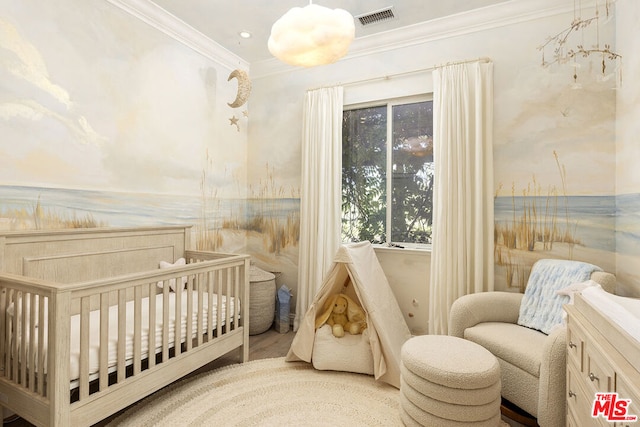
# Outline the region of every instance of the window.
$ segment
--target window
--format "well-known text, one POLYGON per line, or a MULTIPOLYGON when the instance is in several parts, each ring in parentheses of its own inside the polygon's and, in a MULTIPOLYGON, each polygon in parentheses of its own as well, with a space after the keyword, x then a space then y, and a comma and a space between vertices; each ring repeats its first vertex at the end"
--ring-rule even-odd
POLYGON ((342 239, 346 242, 369 240, 373 243, 403 244, 430 244, 432 224, 433 165, 433 100, 423 97, 418 98, 394 100, 370 105, 346 107, 343 114, 342 159, 342 239))

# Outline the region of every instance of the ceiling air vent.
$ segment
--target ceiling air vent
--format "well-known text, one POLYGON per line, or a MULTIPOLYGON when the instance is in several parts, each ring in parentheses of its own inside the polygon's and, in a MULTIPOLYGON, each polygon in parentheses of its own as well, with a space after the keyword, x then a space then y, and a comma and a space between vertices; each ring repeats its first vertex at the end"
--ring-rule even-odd
POLYGON ((364 26, 384 21, 395 18, 393 11, 393 6, 390 6, 379 10, 356 16, 356 17, 360 22, 362 26, 364 26))

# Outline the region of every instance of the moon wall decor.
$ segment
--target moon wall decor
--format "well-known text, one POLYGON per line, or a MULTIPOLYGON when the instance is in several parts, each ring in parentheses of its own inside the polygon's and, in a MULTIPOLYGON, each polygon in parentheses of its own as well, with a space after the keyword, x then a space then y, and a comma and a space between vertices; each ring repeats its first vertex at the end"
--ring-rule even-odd
POLYGON ((229 107, 235 108, 239 107, 245 104, 247 101, 251 91, 251 81, 248 75, 245 71, 239 69, 235 69, 229 74, 228 81, 229 81, 235 78, 238 82, 238 86, 236 98, 232 103, 228 103, 229 107))

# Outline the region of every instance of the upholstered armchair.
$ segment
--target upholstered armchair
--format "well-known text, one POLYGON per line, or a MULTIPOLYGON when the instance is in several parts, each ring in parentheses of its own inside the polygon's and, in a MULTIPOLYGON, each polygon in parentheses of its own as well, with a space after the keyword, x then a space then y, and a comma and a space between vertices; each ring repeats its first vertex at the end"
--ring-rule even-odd
POLYGON ((616 280, 612 274, 600 271, 598 267, 583 263, 576 263, 581 271, 582 277, 565 273, 575 267, 571 261, 539 260, 532 268, 525 293, 499 292, 486 292, 467 295, 456 300, 451 308, 449 319, 449 335, 467 339, 483 346, 497 357, 501 369, 502 397, 535 417, 541 427, 556 427, 565 425, 566 411, 566 328, 561 317, 551 326, 548 312, 541 316, 532 313, 531 303, 538 304, 538 312, 556 304, 555 315, 562 315, 562 304, 569 302, 570 291, 585 286, 599 284, 607 291, 613 293, 616 280), (528 322, 523 318, 527 313, 547 324, 545 332, 521 325, 528 322), (545 302, 545 298, 557 299, 551 303, 545 302), (559 290, 568 296, 557 295, 559 290))

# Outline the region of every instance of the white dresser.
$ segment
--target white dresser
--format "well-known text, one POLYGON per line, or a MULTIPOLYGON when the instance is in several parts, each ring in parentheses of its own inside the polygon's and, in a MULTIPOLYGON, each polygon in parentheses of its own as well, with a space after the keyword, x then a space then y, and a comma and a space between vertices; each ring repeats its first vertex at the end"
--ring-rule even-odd
MULTIPOLYGON (((578 294, 573 305, 566 305, 565 309, 568 314, 566 390, 567 394, 567 426, 577 427, 592 426, 619 426, 640 427, 640 343, 617 324, 612 321, 591 305, 578 294), (608 421, 602 416, 595 418, 591 417, 596 392, 618 392, 618 399, 632 399, 627 408, 627 415, 638 415, 638 422, 623 421, 608 421)), ((623 402, 618 409, 618 415, 625 404, 623 402)))

